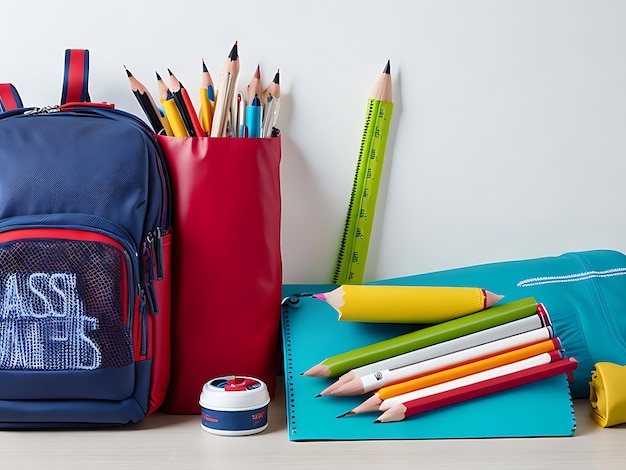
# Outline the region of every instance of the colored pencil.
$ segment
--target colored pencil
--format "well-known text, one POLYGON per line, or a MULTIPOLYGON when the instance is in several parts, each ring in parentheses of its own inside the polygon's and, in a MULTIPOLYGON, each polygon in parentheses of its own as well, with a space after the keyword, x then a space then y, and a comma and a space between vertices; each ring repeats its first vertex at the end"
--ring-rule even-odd
POLYGON ((428 387, 514 362, 547 352, 561 349, 561 344, 558 338, 552 338, 479 360, 473 361, 451 368, 424 375, 402 382, 382 387, 372 396, 346 414, 354 414, 379 410, 380 406, 385 399, 428 387))
POLYGON ((357 377, 361 377, 380 370, 398 368, 480 345, 551 325, 548 317, 539 313, 542 305, 539 305, 537 314, 470 334, 422 348, 356 368, 343 375, 336 381, 319 394, 322 396, 329 395, 332 390, 345 383, 357 377))
POLYGON ((215 104, 214 99, 214 84, 212 78, 203 58, 202 63, 202 80, 199 96, 200 94, 200 110, 199 114, 203 130, 210 135, 211 126, 212 122, 215 104))
POLYGON ((261 77, 260 67, 258 64, 252 77, 247 87, 246 92, 246 103, 252 103, 256 95, 259 99, 261 99, 263 92, 261 77))
POLYGON ((160 113, 160 112, 149 91, 126 67, 124 67, 131 86, 132 91, 143 110, 149 122, 155 133, 165 132, 166 126, 164 125, 163 118, 160 113))
POLYGON ((189 136, 196 137, 205 136, 206 134, 203 129, 200 122, 187 91, 182 84, 169 68, 168 70, 171 83, 171 91, 174 97, 174 101, 176 104, 186 129, 189 136))
POLYGON ((493 377, 486 380, 466 385, 443 392, 430 395, 396 404, 388 409, 373 422, 380 423, 398 421, 414 415, 475 398, 520 386, 561 374, 569 374, 577 367, 578 363, 575 358, 564 358, 555 361, 508 373, 501 376, 493 377))
POLYGON ((536 356, 473 374, 446 382, 410 392, 402 394, 383 400, 379 408, 380 411, 385 411, 397 404, 428 396, 437 394, 467 385, 481 382, 492 378, 501 376, 537 365, 550 363, 563 357, 563 351, 555 351, 546 352, 536 356))
POLYGON ((158 72, 155 72, 160 98, 160 102, 163 108, 171 129, 172 135, 176 137, 184 137, 188 136, 187 131, 182 120, 181 116, 175 103, 171 91, 158 72))
POLYGON ((281 95, 280 86, 280 72, 278 69, 273 79, 268 86, 262 93, 263 115, 263 124, 262 137, 271 137, 273 129, 276 125, 280 107, 280 99, 281 95))
POLYGON ((226 136, 227 122, 232 114, 231 111, 240 66, 238 50, 238 43, 235 42, 227 58, 221 73, 216 98, 216 103, 213 121, 211 128, 211 137, 221 137, 226 136))
POLYGON ((339 396, 360 395, 380 388, 390 384, 396 383, 434 372, 510 351, 552 338, 554 333, 552 327, 546 327, 484 344, 478 346, 395 369, 382 370, 362 377, 355 378, 350 381, 331 391, 330 395, 339 396))
POLYGON ((433 324, 445 321, 489 308, 498 302, 504 297, 481 288, 467 287, 421 286, 365 285, 343 285, 329 292, 312 296, 325 301, 339 313, 339 320, 363 322, 405 323, 433 324))
POLYGON ((419 330, 395 337, 326 358, 320 363, 305 371, 302 375, 316 377, 332 377, 341 375, 357 367, 385 359, 414 350, 459 337, 535 314, 537 310, 537 303, 534 298, 530 297, 494 306, 489 309, 437 324, 428 326, 419 330))

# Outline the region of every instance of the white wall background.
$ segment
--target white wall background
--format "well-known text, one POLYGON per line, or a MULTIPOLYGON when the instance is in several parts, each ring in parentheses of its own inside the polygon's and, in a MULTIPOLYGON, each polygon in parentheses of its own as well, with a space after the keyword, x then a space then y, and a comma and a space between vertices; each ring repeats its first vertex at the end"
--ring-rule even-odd
POLYGON ((26 105, 56 104, 60 97, 64 49, 87 48, 91 54, 91 100, 112 102, 122 109, 143 116, 128 86, 123 64, 147 85, 152 86, 155 69, 164 75, 168 66, 190 90, 198 87, 203 56, 215 80, 234 41, 238 40, 241 60, 240 88, 246 86, 258 63, 266 85, 280 67, 282 102, 278 124, 283 134, 282 195, 284 282, 330 282, 347 208, 364 121, 366 101, 387 60, 391 60, 395 106, 365 279, 371 280, 496 261, 552 255, 595 248, 626 249, 626 2, 605 0, 319 0, 309 3, 287 0, 213 2, 196 0, 16 1, 0 0, 0 82, 16 83, 26 105))

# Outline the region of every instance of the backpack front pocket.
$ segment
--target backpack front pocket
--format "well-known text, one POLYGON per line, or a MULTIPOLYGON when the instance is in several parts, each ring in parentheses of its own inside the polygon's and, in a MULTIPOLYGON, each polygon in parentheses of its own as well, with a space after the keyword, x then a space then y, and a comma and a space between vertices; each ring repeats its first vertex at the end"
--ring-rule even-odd
POLYGON ((73 228, 43 228, 37 227, 0 232, 0 400, 47 399, 97 399, 118 400, 131 396, 134 388, 133 330, 134 286, 131 256, 120 242, 106 234, 73 228))

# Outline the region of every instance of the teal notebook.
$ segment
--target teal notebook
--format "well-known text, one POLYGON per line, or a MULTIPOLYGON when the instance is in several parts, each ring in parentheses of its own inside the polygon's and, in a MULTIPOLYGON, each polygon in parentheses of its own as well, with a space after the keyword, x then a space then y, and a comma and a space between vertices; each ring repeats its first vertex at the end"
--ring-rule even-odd
MULTIPOLYGON (((419 327, 403 325, 339 322, 337 312, 322 301, 309 297, 301 297, 297 308, 283 308, 282 323, 286 400, 289 435, 290 441, 325 440, 481 438, 520 437, 573 436, 576 423, 568 382, 564 374, 501 392, 424 413, 398 422, 373 424, 379 413, 366 413, 336 418, 358 405, 368 396, 315 397, 335 380, 302 376, 303 372, 330 356, 409 332, 419 327)), ((330 285, 285 285, 282 290, 285 297, 295 294, 326 292, 337 286, 330 285)))

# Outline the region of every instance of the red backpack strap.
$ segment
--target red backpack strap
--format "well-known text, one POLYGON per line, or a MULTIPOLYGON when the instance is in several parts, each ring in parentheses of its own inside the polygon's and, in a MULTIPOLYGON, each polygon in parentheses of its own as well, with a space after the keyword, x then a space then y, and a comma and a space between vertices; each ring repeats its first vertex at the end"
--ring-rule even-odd
POLYGON ((19 94, 16 88, 12 84, 8 83, 0 84, 0 112, 16 109, 22 108, 23 104, 19 94))
POLYGON ((89 51, 84 49, 67 49, 65 52, 65 62, 63 88, 61 100, 61 105, 72 102, 91 102, 88 90, 89 66, 89 51))

